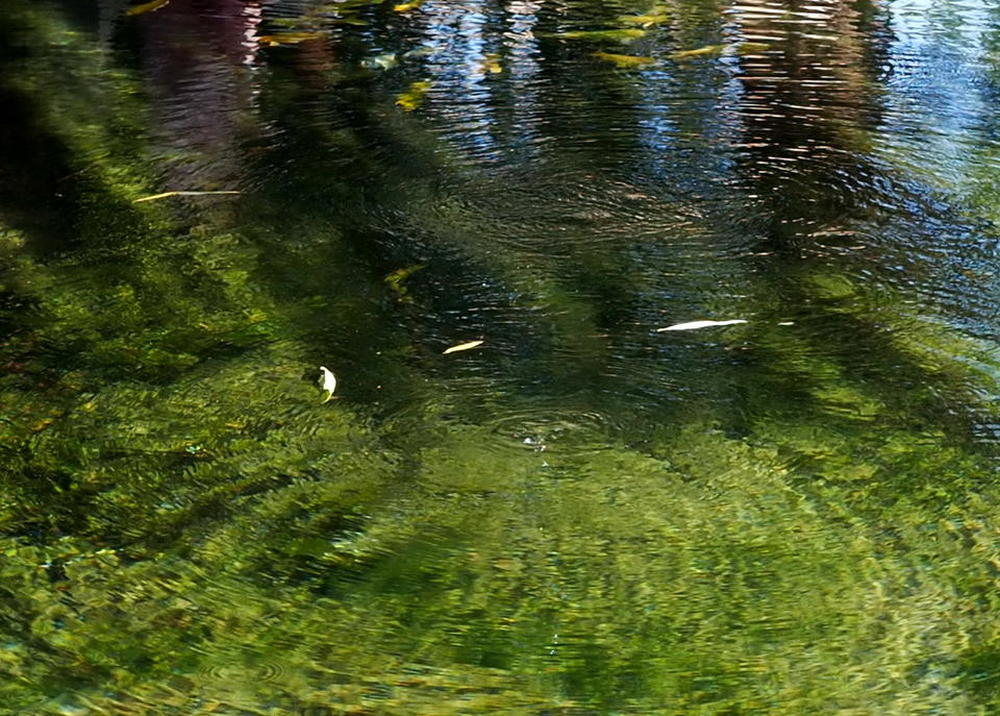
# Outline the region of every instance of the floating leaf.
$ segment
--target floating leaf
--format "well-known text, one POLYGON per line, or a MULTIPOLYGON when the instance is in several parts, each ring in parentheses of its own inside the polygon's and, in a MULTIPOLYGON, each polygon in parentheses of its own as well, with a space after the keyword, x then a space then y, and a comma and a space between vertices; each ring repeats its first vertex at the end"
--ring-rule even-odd
POLYGON ((708 327, 723 326, 738 324, 744 324, 748 321, 741 319, 733 319, 720 321, 706 320, 695 321, 682 323, 663 328, 656 329, 657 332, 674 331, 694 330, 708 327))
POLYGON ((450 347, 442 353, 446 354, 473 349, 485 343, 485 340, 475 340, 465 343, 464 343, 450 347))
POLYGON ((412 1, 394 5, 392 9, 396 12, 403 13, 411 11, 418 8, 423 4, 424 0, 410 0, 412 1))
POLYGON ((226 190, 222 191, 170 191, 133 200, 133 203, 138 203, 152 201, 177 196, 192 196, 215 195, 237 195, 241 192, 232 190, 226 190))
POLYGON ((427 81, 416 81, 412 83, 407 91, 399 95, 396 100, 396 105, 405 111, 409 112, 415 110, 422 104, 426 94, 431 86, 431 82, 427 81))
POLYGON ((503 73, 503 68, 500 62, 500 55, 496 53, 489 53, 484 58, 482 65, 485 72, 495 74, 503 73))
POLYGON ((308 41, 319 39, 323 37, 325 33, 317 32, 287 32, 269 35, 262 35, 257 38, 258 42, 272 46, 297 44, 308 41))
POLYGON ((336 388, 337 382, 335 375, 330 370, 324 366, 320 366, 321 375, 319 381, 322 389, 328 393, 323 402, 327 402, 333 398, 333 394, 336 388))
POLYGON ((138 15, 157 10, 169 4, 170 0, 151 0, 151 1, 126 9, 126 15, 138 15))
POLYGON ((409 292, 401 283, 413 274, 425 268, 428 264, 415 264, 392 272, 384 278, 385 283, 398 295, 401 300, 408 300, 405 295, 409 292))
POLYGON ((31 426, 31 430, 34 432, 39 432, 45 429, 51 425, 55 420, 54 418, 50 417, 40 419, 31 426))
POLYGON ((636 56, 617 54, 602 52, 594 52, 593 56, 603 60, 609 61, 621 68, 635 68, 653 64, 655 60, 649 57, 636 56))
POLYGON ((669 55, 670 59, 679 60, 696 57, 709 56, 718 56, 725 50, 725 45, 720 44, 718 45, 710 45, 695 49, 675 52, 669 55))
POLYGON ((578 39, 600 41, 609 41, 628 42, 642 37, 647 34, 645 30, 639 29, 617 29, 613 30, 577 31, 560 32, 549 36, 564 39, 578 39))

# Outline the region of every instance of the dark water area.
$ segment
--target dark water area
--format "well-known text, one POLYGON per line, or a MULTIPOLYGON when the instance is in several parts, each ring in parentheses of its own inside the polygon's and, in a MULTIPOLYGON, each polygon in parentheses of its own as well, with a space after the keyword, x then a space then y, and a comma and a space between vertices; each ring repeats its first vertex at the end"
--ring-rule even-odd
POLYGON ((251 0, 94 1, 4 0, 0 13, 0 714, 988 714, 1000 710, 1000 277, 1000 7, 976 2, 710 2, 251 0))

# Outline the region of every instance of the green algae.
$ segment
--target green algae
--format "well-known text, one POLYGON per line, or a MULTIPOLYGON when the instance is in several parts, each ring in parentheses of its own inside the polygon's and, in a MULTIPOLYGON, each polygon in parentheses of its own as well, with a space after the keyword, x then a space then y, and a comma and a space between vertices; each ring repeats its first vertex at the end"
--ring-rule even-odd
MULTIPOLYGON (((80 128, 106 122, 82 105, 61 119, 55 108, 100 70, 96 65, 34 97, 47 132, 90 166, 85 204, 99 210, 79 226, 81 250, 46 256, 31 229, 4 227, 4 373, 0 381, 1 556, 0 699, 6 708, 37 713, 284 713, 323 708, 335 713, 812 713, 968 713, 996 708, 992 661, 998 651, 995 535, 1000 514, 990 456, 962 439, 963 425, 934 414, 943 404, 988 414, 995 374, 969 364, 995 365, 988 347, 822 265, 787 278, 822 319, 887 347, 927 388, 904 400, 883 373, 857 365, 849 348, 819 334, 776 327, 785 310, 766 285, 754 300, 753 338, 759 363, 738 438, 711 408, 666 421, 643 436, 552 416, 517 423, 527 437, 489 422, 516 398, 488 376, 479 384, 428 368, 412 338, 368 327, 372 294, 401 293, 403 277, 373 266, 360 282, 349 259, 343 235, 304 210, 294 219, 257 214, 260 224, 241 232, 205 212, 189 223, 159 207, 132 207, 132 199, 156 191, 146 159, 133 153, 142 122, 113 133, 80 128), (308 372, 331 352, 348 366, 358 334, 378 344, 344 380, 347 398, 320 406, 308 372), (392 351, 391 386, 412 405, 403 418, 381 420, 356 385, 392 351), (282 291, 268 281, 275 265, 300 282, 282 291)), ((597 306, 577 296, 560 270, 517 273, 525 254, 495 254, 437 215, 438 241, 465 249, 463 266, 556 307, 543 348, 606 358, 597 306)), ((114 78, 102 90, 125 117, 138 111, 127 78, 114 78)), ((412 220, 425 228, 442 208, 411 181, 412 220)), ((43 11, 23 12, 34 32, 63 37, 62 27, 43 11)), ((404 310, 431 302, 426 292, 409 286, 404 310)), ((561 366, 575 383, 580 367, 561 366)), ((542 359, 522 370, 544 371, 542 359)))

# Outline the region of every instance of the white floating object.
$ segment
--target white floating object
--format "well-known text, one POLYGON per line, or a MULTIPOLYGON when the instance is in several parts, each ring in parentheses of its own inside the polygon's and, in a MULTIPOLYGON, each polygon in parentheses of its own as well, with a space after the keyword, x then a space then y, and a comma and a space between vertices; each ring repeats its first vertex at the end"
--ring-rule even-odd
POLYGON ((327 391, 328 395, 323 402, 325 403, 331 399, 336 388, 337 382, 335 375, 330 370, 324 366, 320 366, 321 376, 319 381, 323 390, 327 391))
POLYGON ((473 349, 481 345, 486 341, 482 340, 475 340, 473 341, 453 346, 443 351, 443 354, 446 354, 473 349))
POLYGON ((721 321, 705 320, 687 322, 673 325, 668 327, 656 329, 657 332, 695 330, 708 327, 724 326, 738 324, 744 324, 748 321, 741 319, 734 319, 721 321))

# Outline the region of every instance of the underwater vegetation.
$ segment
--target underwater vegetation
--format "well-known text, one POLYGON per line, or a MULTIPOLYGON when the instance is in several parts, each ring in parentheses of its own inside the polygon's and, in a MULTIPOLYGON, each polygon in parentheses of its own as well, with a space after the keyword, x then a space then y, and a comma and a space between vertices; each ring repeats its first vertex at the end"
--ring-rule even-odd
MULTIPOLYGON (((222 714, 593 714, 989 713, 1000 707, 1000 500, 996 451, 998 351, 993 334, 948 319, 934 251, 997 216, 987 168, 961 211, 933 206, 923 216, 846 207, 832 177, 880 171, 904 208, 921 203, 904 169, 867 151, 862 129, 819 118, 813 144, 835 144, 843 163, 804 169, 788 183, 751 149, 732 161, 746 174, 689 189, 687 175, 669 174, 670 195, 615 174, 635 142, 611 124, 599 148, 575 134, 575 118, 608 122, 614 96, 630 119, 641 104, 631 67, 660 72, 646 56, 594 52, 592 43, 647 42, 651 33, 671 33, 667 46, 634 50, 677 62, 682 95, 701 97, 741 46, 696 32, 703 8, 584 3, 570 31, 542 13, 538 56, 489 45, 456 74, 411 34, 361 50, 368 22, 418 22, 440 3, 284 5, 250 44, 266 56, 220 150, 181 143, 140 64, 100 44, 54 4, 11 0, 0 10, 0 94, 14 110, 0 140, 6 164, 0 230, 0 713, 222 714), (518 123, 479 130, 474 97, 505 81, 537 92, 540 140, 511 142, 532 160, 511 169, 481 148, 518 123), (849 251, 874 224, 880 236, 935 237, 908 254, 911 282, 890 282, 898 264, 889 241, 849 251), (584 54, 549 96, 523 78, 532 64, 561 61, 584 54), (836 219, 845 239, 805 244, 796 226, 817 237, 836 219), (757 214, 737 218, 728 208, 730 190, 757 214), (723 248, 719 226, 735 224, 742 243, 723 248), (488 171, 470 171, 468 157, 481 157, 488 171)), ((691 163, 715 155, 707 140, 719 118, 702 107, 674 120, 691 163)), ((986 248, 977 245, 966 272, 939 269, 994 296, 986 248)), ((122 10, 126 22, 166 23, 181 3, 150 2, 122 10)))

